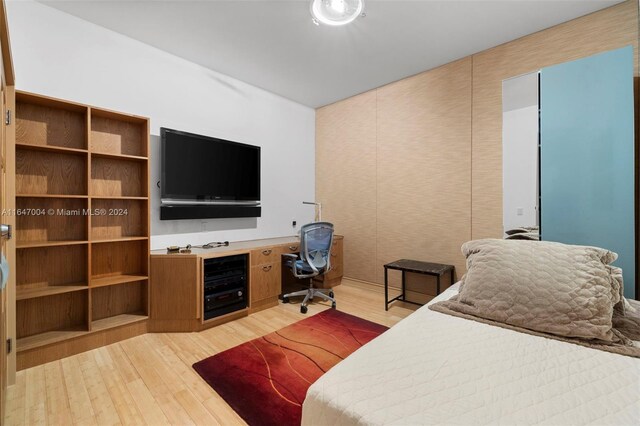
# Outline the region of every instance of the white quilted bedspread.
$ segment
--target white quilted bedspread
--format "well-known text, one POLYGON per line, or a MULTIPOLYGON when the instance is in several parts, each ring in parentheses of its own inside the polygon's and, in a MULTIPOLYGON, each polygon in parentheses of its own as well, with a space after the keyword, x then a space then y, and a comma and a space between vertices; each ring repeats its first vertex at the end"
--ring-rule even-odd
MULTIPOLYGON (((618 355, 550 339, 529 335, 431 311, 425 306, 411 315, 331 369, 309 388, 303 407, 303 425, 393 424, 400 425, 431 424, 435 425, 450 424, 466 425, 479 424, 545 424, 556 425, 591 424, 640 425, 640 359, 618 355)), ((452 297, 456 292, 450 288, 437 299, 452 297)))

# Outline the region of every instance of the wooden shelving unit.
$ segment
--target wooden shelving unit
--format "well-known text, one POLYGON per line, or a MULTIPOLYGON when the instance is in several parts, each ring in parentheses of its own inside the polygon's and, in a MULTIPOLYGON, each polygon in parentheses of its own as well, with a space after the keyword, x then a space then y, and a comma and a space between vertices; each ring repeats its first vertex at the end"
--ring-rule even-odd
MULTIPOLYGON (((149 128, 148 119, 19 91, 16 96, 16 180, 17 314, 18 356, 51 345, 147 320, 149 309, 149 128)), ((22 365, 33 364, 26 360, 22 365)))

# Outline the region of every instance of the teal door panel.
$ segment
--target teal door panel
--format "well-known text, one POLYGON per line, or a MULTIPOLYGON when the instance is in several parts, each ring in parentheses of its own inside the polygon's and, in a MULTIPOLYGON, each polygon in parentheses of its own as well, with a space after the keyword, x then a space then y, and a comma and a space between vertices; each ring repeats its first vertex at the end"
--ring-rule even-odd
POLYGON ((635 213, 633 63, 633 50, 631 46, 582 59, 545 68, 540 71, 540 211, 541 239, 572 244, 600 246, 618 253, 619 257, 615 264, 623 269, 626 297, 633 298, 635 294, 635 213))

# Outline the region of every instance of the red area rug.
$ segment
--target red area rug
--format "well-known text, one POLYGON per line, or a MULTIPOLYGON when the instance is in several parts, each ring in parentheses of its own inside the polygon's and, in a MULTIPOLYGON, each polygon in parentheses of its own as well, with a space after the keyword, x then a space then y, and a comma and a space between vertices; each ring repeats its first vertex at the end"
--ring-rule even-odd
POLYGON ((257 339, 245 343, 196 363, 192 366, 214 390, 250 425, 299 425, 301 421, 302 405, 310 385, 331 368, 356 350, 389 328, 333 309, 329 309, 257 339))

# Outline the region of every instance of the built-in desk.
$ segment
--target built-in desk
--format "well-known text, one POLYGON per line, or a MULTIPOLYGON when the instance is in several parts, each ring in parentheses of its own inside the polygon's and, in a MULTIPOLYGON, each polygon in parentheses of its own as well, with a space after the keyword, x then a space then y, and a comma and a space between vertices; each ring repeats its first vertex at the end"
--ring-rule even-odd
MULTIPOLYGON (((282 270, 281 254, 299 252, 299 237, 292 236, 280 238, 234 242, 228 246, 209 249, 193 248, 190 253, 176 253, 168 254, 165 249, 151 251, 150 283, 151 290, 149 330, 153 332, 190 331, 197 331, 242 317, 278 304, 278 296, 281 292, 282 276, 290 272, 282 270), (205 259, 229 256, 243 254, 249 256, 248 279, 248 287, 249 295, 247 308, 204 321, 203 308, 203 275, 205 259)), ((318 287, 332 287, 339 284, 342 278, 343 264, 343 237, 335 235, 331 255, 332 270, 315 281, 318 287)))

